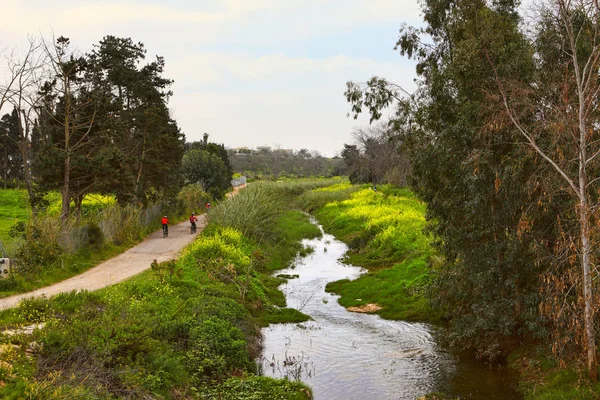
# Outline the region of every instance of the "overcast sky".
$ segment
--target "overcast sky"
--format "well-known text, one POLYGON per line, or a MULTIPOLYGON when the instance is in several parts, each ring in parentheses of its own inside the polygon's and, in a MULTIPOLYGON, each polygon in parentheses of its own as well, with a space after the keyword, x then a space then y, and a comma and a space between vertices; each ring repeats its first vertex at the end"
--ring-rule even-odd
POLYGON ((417 0, 122 0, 118 1, 66 0, 2 0, 2 22, 0 26, 0 42, 3 48, 25 47, 27 35, 66 36, 81 52, 86 52, 105 35, 128 37, 144 43, 148 51, 147 61, 160 54, 166 58, 165 76, 175 81, 169 107, 188 141, 200 140, 205 131, 212 140, 230 147, 246 147, 266 146, 297 149, 306 148, 331 156, 340 151, 344 143, 352 143, 351 128, 368 123, 367 118, 356 121, 346 117, 349 107, 343 95, 346 80, 363 81, 374 75, 383 76, 410 89, 414 87, 414 66, 392 49, 401 23, 422 24, 417 0))

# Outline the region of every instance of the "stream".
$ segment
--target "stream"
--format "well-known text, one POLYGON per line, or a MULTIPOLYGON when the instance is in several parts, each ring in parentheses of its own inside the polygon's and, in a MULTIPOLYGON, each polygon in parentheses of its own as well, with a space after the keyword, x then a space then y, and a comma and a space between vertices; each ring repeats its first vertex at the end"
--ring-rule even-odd
POLYGON ((279 378, 299 379, 312 387, 315 399, 373 400, 378 399, 415 399, 428 393, 439 391, 466 399, 519 399, 513 388, 514 379, 501 370, 490 369, 480 365, 461 362, 451 353, 436 344, 433 328, 427 324, 385 320, 376 315, 349 312, 337 303, 338 296, 324 291, 327 282, 343 279, 354 279, 366 271, 361 268, 341 263, 341 259, 348 249, 346 245, 331 235, 324 233, 322 237, 303 241, 304 246, 314 248, 314 252, 304 257, 297 257, 291 267, 277 273, 297 276, 283 284, 280 288, 286 296, 288 307, 298 309, 313 319, 304 323, 275 324, 263 329, 263 353, 258 362, 263 375, 279 378))

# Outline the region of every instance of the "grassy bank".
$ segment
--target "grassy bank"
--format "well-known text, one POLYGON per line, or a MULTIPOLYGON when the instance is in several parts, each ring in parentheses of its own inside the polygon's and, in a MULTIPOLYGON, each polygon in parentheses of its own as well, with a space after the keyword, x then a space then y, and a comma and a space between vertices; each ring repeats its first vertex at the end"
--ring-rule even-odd
POLYGON ((553 356, 550 348, 542 344, 531 344, 521 347, 512 353, 509 358, 509 366, 520 373, 519 388, 525 400, 560 400, 567 399, 592 400, 600 398, 600 383, 594 383, 590 381, 585 364, 579 359, 570 359, 560 362, 553 356))
MULTIPOLYGON (((367 268, 369 272, 354 281, 342 280, 328 284, 327 289, 341 295, 340 304, 346 307, 359 306, 374 303, 382 307, 378 312, 383 318, 408 320, 435 321, 439 315, 432 310, 424 294, 429 278, 429 271, 428 261, 433 253, 428 237, 422 232, 425 222, 425 204, 421 203, 408 189, 399 189, 385 186, 379 187, 377 192, 367 187, 354 192, 349 192, 347 187, 339 186, 322 190, 315 198, 319 199, 318 205, 326 203, 315 211, 315 215, 326 230, 348 244, 350 248, 347 258, 347 262, 367 268), (334 202, 324 202, 329 191, 329 197, 334 202)), ((310 201, 306 204, 310 207, 310 201)))
MULTIPOLYGON (((299 240, 304 237, 314 237, 320 233, 309 223, 307 214, 289 210, 289 203, 267 205, 269 213, 257 214, 252 218, 267 218, 273 223, 274 233, 265 238, 259 231, 242 232, 250 221, 240 218, 217 218, 219 207, 227 205, 228 215, 238 211, 226 201, 213 209, 215 216, 207 229, 183 253, 179 260, 154 265, 152 269, 126 282, 97 292, 61 295, 51 300, 33 300, 22 303, 19 308, 2 314, 1 324, 7 329, 39 323, 46 324, 31 335, 0 335, 0 347, 5 349, 0 355, 0 398, 89 399, 140 398, 189 399, 306 399, 311 397, 309 388, 299 383, 256 376, 256 365, 253 360, 260 351, 259 327, 272 322, 302 321, 308 318, 299 312, 285 308, 285 299, 276 288, 284 280, 270 276, 273 269, 286 267, 300 248, 299 240)), ((288 188, 272 196, 260 197, 265 203, 289 200, 288 188)), ((256 193, 243 191, 231 202, 243 206, 256 193)))

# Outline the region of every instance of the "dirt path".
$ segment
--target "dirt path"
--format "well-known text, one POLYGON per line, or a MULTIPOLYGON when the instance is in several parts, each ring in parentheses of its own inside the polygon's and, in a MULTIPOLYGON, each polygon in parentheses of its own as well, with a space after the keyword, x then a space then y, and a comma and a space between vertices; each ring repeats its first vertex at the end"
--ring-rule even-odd
POLYGON ((242 189, 246 187, 246 184, 245 184, 238 186, 234 187, 232 191, 226 194, 226 197, 229 198, 235 195, 242 189))
MULTIPOLYGON (((193 241, 196 235, 190 235, 190 222, 186 221, 169 227, 169 238, 163 238, 161 230, 150 235, 141 243, 121 254, 81 274, 55 284, 34 291, 0 299, 0 310, 16 307, 20 301, 26 298, 45 296, 50 297, 60 293, 69 292, 75 290, 96 290, 125 280, 149 268, 153 260, 161 262, 175 258, 181 249, 193 241)), ((205 214, 198 216, 198 233, 202 231, 206 224, 205 214)))

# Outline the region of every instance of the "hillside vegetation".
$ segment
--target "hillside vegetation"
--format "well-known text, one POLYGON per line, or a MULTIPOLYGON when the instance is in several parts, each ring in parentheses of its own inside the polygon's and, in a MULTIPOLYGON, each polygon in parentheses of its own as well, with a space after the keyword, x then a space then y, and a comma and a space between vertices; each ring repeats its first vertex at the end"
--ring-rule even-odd
POLYGON ((31 335, 0 336, 9 350, 0 353, 2 370, 0 394, 2 398, 91 399, 127 398, 148 398, 261 399, 265 398, 310 399, 310 389, 299 383, 256 376, 256 365, 253 360, 259 353, 259 327, 272 322, 304 321, 308 318, 299 312, 285 308, 285 299, 276 287, 284 280, 270 276, 270 270, 286 267, 301 248, 300 239, 320 235, 319 230, 309 222, 307 215, 290 209, 293 199, 307 190, 333 183, 328 181, 250 186, 230 200, 219 204, 211 210, 210 225, 182 254, 179 260, 153 265, 152 269, 127 282, 94 293, 64 294, 51 300, 41 299, 23 302, 18 309, 2 313, 2 326, 13 328, 39 323, 44 324, 31 335), (271 235, 265 236, 260 231, 247 228, 264 220, 269 220, 271 235), (245 213, 249 204, 262 207, 261 213, 245 213))

